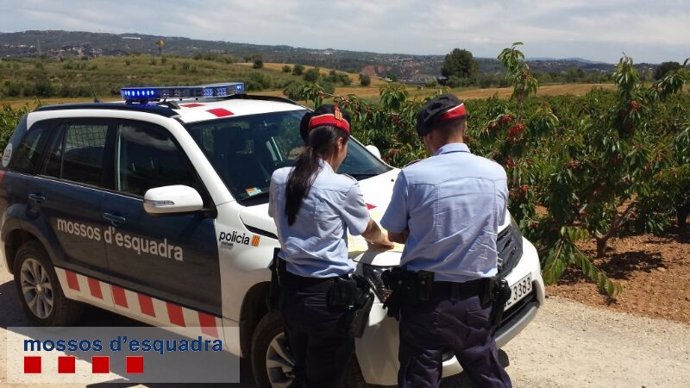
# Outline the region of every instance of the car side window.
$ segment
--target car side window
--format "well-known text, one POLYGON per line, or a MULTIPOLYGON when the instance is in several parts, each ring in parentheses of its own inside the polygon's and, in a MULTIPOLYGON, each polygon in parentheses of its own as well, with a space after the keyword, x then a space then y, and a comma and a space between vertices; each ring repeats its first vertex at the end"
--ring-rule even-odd
POLYGON ((292 165, 302 151, 304 144, 299 132, 299 123, 306 111, 295 111, 257 114, 207 122, 196 123, 188 127, 190 133, 214 167, 218 174, 235 198, 241 201, 253 198, 264 198, 259 194, 267 194, 271 175, 276 168, 292 165))
POLYGON ((299 156, 303 150, 304 146, 304 142, 299 134, 299 120, 297 120, 293 117, 285 117, 279 125, 279 130, 275 131, 271 139, 273 143, 268 147, 271 151, 272 157, 275 163, 283 162, 285 164, 292 164, 299 156))
POLYGON ((199 190, 201 185, 191 164, 184 153, 166 130, 162 128, 151 124, 134 122, 129 122, 119 125, 116 143, 116 158, 115 165, 116 189, 122 192, 139 196, 143 196, 148 189, 156 187, 181 184, 189 186, 199 190))
POLYGON ((46 140, 48 131, 43 128, 34 128, 27 133, 24 137, 16 151, 9 168, 15 171, 32 174, 36 173, 40 167, 40 164, 43 158, 44 145, 46 140))
POLYGON ((108 129, 108 123, 69 123, 63 126, 62 135, 53 144, 46 168, 47 175, 59 176, 63 179, 95 186, 102 186, 104 181, 103 166, 105 147, 108 129))

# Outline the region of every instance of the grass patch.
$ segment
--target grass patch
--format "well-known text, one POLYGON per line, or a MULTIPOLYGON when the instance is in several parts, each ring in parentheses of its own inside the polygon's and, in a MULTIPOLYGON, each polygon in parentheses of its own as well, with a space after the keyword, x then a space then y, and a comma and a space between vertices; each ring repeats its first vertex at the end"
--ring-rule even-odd
MULTIPOLYGON (((285 64, 293 68, 294 64, 265 63, 261 69, 253 69, 253 63, 236 63, 229 57, 196 58, 168 56, 141 55, 133 55, 61 60, 57 59, 0 59, 0 97, 3 103, 15 108, 45 104, 93 101, 95 97, 103 101, 118 100, 120 86, 190 85, 231 81, 243 81, 251 93, 281 96, 286 86, 295 82, 303 82, 303 77, 282 71, 285 64)), ((342 96, 352 94, 367 100, 378 100, 380 88, 386 85, 386 81, 373 77, 368 87, 359 86, 358 74, 346 73, 352 80, 351 86, 336 86, 334 94, 342 96)), ((611 84, 566 84, 562 85, 542 85, 537 95, 583 95, 595 87, 612 88, 611 84)), ((462 88, 449 91, 465 99, 482 99, 492 97, 509 98, 513 90, 509 88, 462 88)), ((405 86, 412 99, 421 99, 438 92, 441 88, 426 88, 414 86, 405 86)), ((323 77, 327 77, 331 69, 319 68, 323 77)), ((304 66, 306 72, 312 66, 304 66)))

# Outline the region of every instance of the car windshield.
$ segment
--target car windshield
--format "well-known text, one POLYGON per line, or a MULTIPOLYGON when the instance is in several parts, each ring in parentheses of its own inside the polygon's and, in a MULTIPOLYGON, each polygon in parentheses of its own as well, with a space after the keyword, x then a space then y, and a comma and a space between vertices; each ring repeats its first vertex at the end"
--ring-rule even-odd
MULTIPOLYGON (((306 110, 279 112, 234 117, 218 120, 188 124, 187 128, 230 191, 237 200, 246 204, 264 203, 267 201, 271 175, 277 168, 293 165, 303 149, 303 142, 299 134, 299 123, 306 110)), ((359 180, 375 176, 392 169, 372 155, 357 141, 351 138, 347 155, 338 172, 348 174, 359 180)))

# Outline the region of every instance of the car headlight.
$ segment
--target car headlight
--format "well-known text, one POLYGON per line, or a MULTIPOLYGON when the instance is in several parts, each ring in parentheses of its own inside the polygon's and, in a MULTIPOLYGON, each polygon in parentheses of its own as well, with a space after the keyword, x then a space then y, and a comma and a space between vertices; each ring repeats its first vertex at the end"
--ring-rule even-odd
POLYGON ((370 286, 381 302, 385 302, 390 294, 391 293, 390 289, 386 287, 382 279, 382 275, 384 271, 389 270, 393 268, 392 266, 376 266, 369 264, 362 264, 362 272, 367 282, 370 286))

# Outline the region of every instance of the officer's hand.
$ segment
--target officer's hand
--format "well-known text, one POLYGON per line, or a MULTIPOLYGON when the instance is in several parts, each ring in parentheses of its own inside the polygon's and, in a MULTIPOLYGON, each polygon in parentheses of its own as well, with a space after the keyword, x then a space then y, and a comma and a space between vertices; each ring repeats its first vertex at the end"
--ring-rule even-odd
POLYGON ((389 240, 387 232, 386 232, 382 230, 380 234, 376 240, 367 241, 369 244, 378 246, 379 247, 387 249, 391 249, 395 246, 393 242, 389 240))
POLYGON ((366 240, 368 244, 373 245, 387 249, 391 249, 394 245, 388 237, 388 235, 374 220, 370 218, 366 230, 361 234, 366 240))

